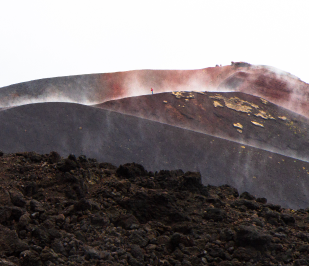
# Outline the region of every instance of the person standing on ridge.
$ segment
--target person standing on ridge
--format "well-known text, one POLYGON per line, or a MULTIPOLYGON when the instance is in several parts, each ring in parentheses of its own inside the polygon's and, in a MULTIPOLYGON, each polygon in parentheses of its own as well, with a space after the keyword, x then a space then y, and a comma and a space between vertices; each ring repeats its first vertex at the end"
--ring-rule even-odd
POLYGON ((153 95, 153 88, 151 88, 151 91, 153 95))

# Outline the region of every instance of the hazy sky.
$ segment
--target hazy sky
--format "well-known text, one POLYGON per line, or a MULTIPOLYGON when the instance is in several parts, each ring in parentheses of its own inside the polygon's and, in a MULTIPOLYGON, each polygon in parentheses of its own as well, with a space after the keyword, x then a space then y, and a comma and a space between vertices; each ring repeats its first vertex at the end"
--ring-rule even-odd
POLYGON ((209 0, 164 0, 146 1, 128 0, 120 1, 114 0, 86 1, 70 0, 54 1, 14 0, 0 0, 0 87, 12 84, 41 78, 70 75, 111 72, 139 69, 196 69, 214 66, 218 64, 226 65, 233 61, 244 61, 254 64, 269 65, 289 72, 309 83, 308 63, 309 59, 309 15, 309 0, 286 1, 282 0, 253 1, 247 0, 231 1, 209 0))

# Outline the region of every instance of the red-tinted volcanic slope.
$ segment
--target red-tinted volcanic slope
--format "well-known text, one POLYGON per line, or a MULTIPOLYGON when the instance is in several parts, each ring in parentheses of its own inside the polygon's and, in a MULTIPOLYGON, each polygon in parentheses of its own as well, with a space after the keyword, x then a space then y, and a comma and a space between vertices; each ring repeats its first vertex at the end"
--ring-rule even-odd
POLYGON ((95 106, 164 123, 209 134, 231 140, 257 147, 289 156, 309 161, 309 119, 269 102, 262 98, 238 92, 230 93, 196 92, 174 92, 172 93, 164 93, 125 98, 106 102, 95 106))
MULTIPOLYGON (((309 185, 309 163, 301 161, 255 148, 196 132, 148 120, 101 109, 76 104, 62 103, 43 103, 22 106, 0 111, 0 124, 2 129, 0 133, 0 149, 6 153, 28 151, 35 151, 41 153, 48 153, 54 149, 64 156, 73 153, 77 155, 83 154, 101 161, 111 162, 116 165, 132 162, 141 163, 149 170, 153 171, 163 169, 181 169, 185 171, 200 171, 204 184, 220 185, 227 183, 237 188, 240 192, 247 191, 259 197, 266 197, 269 202, 292 208, 305 208, 309 206, 309 194, 307 189, 309 185)), ((29 177, 33 173, 22 166, 21 176, 29 177)))
POLYGON ((303 82, 294 76, 268 67, 251 65, 244 63, 235 63, 229 66, 213 67, 196 70, 139 70, 122 72, 62 77, 38 80, 13 85, 6 87, 0 88, 0 107, 15 105, 19 105, 31 102, 44 101, 71 101, 84 104, 99 103, 113 99, 150 93, 150 89, 153 88, 155 93, 171 91, 190 91, 194 90, 203 91, 239 91, 262 97, 276 104, 283 106, 301 114, 307 116, 309 112, 309 85, 303 82))
POLYGON ((275 70, 273 72, 271 68, 259 66, 251 66, 247 67, 243 67, 222 81, 217 88, 219 90, 234 90, 262 97, 278 105, 280 105, 293 111, 308 117, 309 111, 309 88, 308 84, 301 81, 294 76, 275 70))

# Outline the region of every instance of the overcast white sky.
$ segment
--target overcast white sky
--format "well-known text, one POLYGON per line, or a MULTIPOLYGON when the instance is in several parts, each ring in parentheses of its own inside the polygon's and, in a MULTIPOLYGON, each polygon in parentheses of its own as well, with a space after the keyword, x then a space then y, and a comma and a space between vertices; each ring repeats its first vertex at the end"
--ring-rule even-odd
POLYGON ((141 69, 196 69, 214 66, 218 64, 226 65, 233 61, 244 61, 254 64, 269 65, 291 73, 308 82, 309 42, 309 1, 261 0, 257 1, 243 0, 234 1, 182 0, 140 0, 102 0, 98 1, 90 0, 79 1, 63 0, 42 1, 26 0, 0 0, 0 87, 30 80, 50 77, 94 73, 99 73, 141 69))

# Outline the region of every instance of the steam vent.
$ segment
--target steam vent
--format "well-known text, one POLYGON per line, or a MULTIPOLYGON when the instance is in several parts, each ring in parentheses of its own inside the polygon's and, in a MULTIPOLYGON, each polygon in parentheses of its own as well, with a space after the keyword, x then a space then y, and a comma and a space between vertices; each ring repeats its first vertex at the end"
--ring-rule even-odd
POLYGON ((257 66, 242 62, 232 62, 231 65, 194 70, 144 70, 51 78, 31 81, 0 88, 0 232, 0 265, 6 265, 188 265, 309 265, 309 85, 291 74, 268 66, 257 66))

